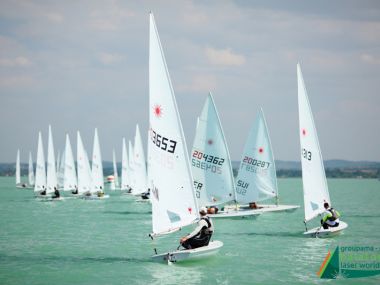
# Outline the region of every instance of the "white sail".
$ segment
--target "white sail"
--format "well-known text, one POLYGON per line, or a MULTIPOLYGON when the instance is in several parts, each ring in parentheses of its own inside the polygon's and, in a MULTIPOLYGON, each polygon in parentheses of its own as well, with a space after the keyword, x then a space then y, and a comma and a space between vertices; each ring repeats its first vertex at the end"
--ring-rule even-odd
POLYGON ((130 186, 133 190, 134 186, 135 175, 134 172, 134 151, 133 146, 131 142, 131 141, 128 142, 128 146, 129 162, 128 160, 129 170, 130 186))
POLYGON ((79 131, 77 133, 77 155, 78 187, 78 194, 82 194, 87 192, 91 192, 92 186, 92 175, 90 165, 87 154, 84 148, 83 144, 79 131))
POLYGON ((93 187, 92 192, 96 192, 100 190, 104 191, 104 184, 103 171, 101 153, 100 149, 100 145, 98 135, 97 128, 95 128, 94 141, 93 149, 92 164, 92 180, 93 178, 92 185, 93 187))
POLYGON ((140 132, 139 127, 140 126, 136 125, 136 130, 134 148, 134 187, 132 191, 132 194, 137 195, 143 193, 147 191, 147 175, 146 164, 143 146, 140 132))
POLYGON ((207 98, 200 116, 197 122, 197 127, 191 157, 193 178, 195 191, 199 206, 208 206, 220 204, 235 200, 235 188, 230 158, 228 149, 223 131, 211 92, 207 98))
POLYGON ((129 176, 128 157, 126 145, 125 138, 123 138, 122 143, 122 162, 121 181, 121 189, 124 190, 128 189, 129 187, 129 176))
POLYGON ((236 182, 237 201, 244 204, 252 202, 256 202, 265 200, 278 196, 278 191, 275 164, 274 158, 268 131, 263 111, 261 108, 251 129, 245 145, 236 182))
POLYGON ((39 132, 38 139, 37 157, 36 164, 36 173, 34 191, 38 192, 42 191, 46 189, 46 174, 45 161, 43 149, 43 144, 41 134, 41 132, 39 132))
POLYGON ((113 163, 114 177, 114 181, 115 189, 118 189, 120 187, 119 184, 118 172, 117 167, 115 151, 113 149, 113 163))
POLYGON ((150 124, 148 146, 148 162, 150 183, 153 188, 151 192, 152 212, 152 220, 153 234, 163 234, 193 223, 198 217, 198 212, 193 187, 193 180, 190 167, 187 149, 173 89, 167 68, 157 30, 154 20, 154 16, 150 13, 149 79, 149 120, 150 124))
POLYGON ((20 165, 20 152, 18 148, 17 152, 16 163, 16 170, 15 174, 16 180, 16 185, 20 185, 21 183, 20 165))
POLYGON ((70 135, 66 134, 66 139, 64 155, 64 161, 63 182, 63 189, 67 191, 70 190, 75 190, 77 186, 77 180, 75 166, 73 154, 70 141, 69 136, 70 135))
POLYGON ((316 130, 307 94, 299 63, 297 66, 298 90, 299 122, 300 141, 301 151, 302 175, 304 197, 305 221, 309 221, 324 211, 323 203, 326 202, 330 203, 330 199, 328 189, 323 162, 316 130))
POLYGON ((57 179, 56 164, 55 160, 54 147, 51 129, 51 127, 49 124, 48 150, 47 165, 47 178, 46 185, 47 189, 46 194, 53 193, 56 187, 57 188, 58 186, 57 179))
POLYGON ((58 185, 59 189, 63 189, 64 187, 64 177, 65 159, 65 151, 63 151, 61 156, 60 157, 59 165, 57 162, 58 168, 57 173, 57 177, 58 185))
POLYGON ((34 171, 33 165, 32 156, 31 152, 29 152, 29 157, 28 174, 28 180, 29 186, 34 186, 35 182, 34 171))
POLYGON ((57 178, 59 181, 59 174, 61 163, 61 155, 60 151, 58 151, 57 156, 56 162, 57 178))

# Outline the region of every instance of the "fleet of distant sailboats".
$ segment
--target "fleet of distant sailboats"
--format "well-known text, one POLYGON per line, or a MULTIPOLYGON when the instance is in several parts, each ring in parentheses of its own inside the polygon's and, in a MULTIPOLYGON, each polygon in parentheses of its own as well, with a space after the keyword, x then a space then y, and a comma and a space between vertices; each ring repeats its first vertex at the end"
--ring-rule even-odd
MULTIPOLYGON (((188 154, 185 138, 175 96, 153 14, 150 13, 149 68, 149 125, 147 155, 146 160, 139 127, 137 124, 133 143, 122 138, 121 182, 119 178, 115 149, 112 153, 113 176, 110 180, 109 190, 123 191, 150 201, 152 205, 152 239, 160 235, 169 234, 194 223, 200 219, 198 209, 208 206, 210 216, 217 218, 237 218, 252 217, 269 212, 293 211, 300 206, 281 204, 276 174, 275 162, 268 129, 263 110, 260 109, 250 131, 243 150, 237 177, 234 179, 228 147, 221 123, 212 94, 209 94, 197 121, 196 132, 190 156, 188 154)), ((77 146, 76 165, 69 137, 66 133, 64 152, 58 152, 56 161, 51 127, 49 124, 48 135, 47 160, 45 165, 45 158, 41 132, 38 133, 38 142, 35 174, 33 168, 32 156, 29 152, 28 183, 21 183, 20 150, 17 151, 16 166, 16 188, 32 188, 36 197, 48 199, 71 197, 94 200, 102 200, 110 197, 105 192, 102 157, 98 131, 95 127, 91 164, 79 132, 77 132, 77 146)), ((305 226, 324 211, 323 204, 330 201, 326 178, 316 130, 299 63, 297 67, 298 89, 299 123, 305 218, 305 226)), ((208 245, 198 249, 178 250, 153 255, 153 259, 160 261, 179 261, 190 258, 198 258, 216 253, 224 244, 220 241, 211 241, 208 245)), ((348 225, 341 221, 338 227, 326 229, 318 227, 305 231, 304 235, 312 237, 329 237, 339 234, 348 225)))

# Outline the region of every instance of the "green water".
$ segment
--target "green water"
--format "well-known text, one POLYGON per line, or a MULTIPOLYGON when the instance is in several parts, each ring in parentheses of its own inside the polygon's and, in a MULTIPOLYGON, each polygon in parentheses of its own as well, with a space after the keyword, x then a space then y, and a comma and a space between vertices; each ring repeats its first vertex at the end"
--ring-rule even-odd
MULTIPOLYGON (((170 265, 154 263, 149 260, 155 245, 160 253, 166 249, 175 248, 181 235, 185 234, 189 229, 158 239, 153 244, 147 235, 151 229, 150 203, 135 203, 133 197, 112 193, 110 199, 101 201, 87 201, 74 199, 57 202, 39 202, 34 199, 32 191, 14 189, 14 178, 0 178, 0 284, 359 284, 380 284, 380 277, 354 279, 320 280, 316 274, 330 246, 338 243, 352 245, 380 245, 380 180, 329 180, 330 195, 335 207, 343 214, 343 220, 350 225, 345 234, 333 239, 310 239, 302 237, 303 228, 303 208, 291 213, 274 213, 262 215, 254 220, 214 220, 216 231, 213 237, 224 242, 224 246, 217 255, 206 260, 188 263, 170 265)), ((301 179, 280 179, 279 184, 282 204, 302 204, 301 179)))

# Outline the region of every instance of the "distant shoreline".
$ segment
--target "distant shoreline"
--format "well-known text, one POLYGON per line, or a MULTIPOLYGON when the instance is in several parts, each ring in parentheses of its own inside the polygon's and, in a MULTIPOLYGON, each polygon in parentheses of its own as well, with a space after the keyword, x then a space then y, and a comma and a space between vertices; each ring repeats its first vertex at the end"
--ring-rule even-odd
MULTIPOLYGON (((327 178, 365 178, 380 179, 380 162, 360 161, 332 160, 326 160, 324 163, 327 178)), ((300 161, 284 161, 276 160, 277 178, 284 178, 301 177, 302 175, 300 161)), ((15 176, 15 163, 0 163, 0 176, 15 176)), ((112 162, 105 161, 103 162, 104 176, 113 175, 113 169, 112 162)), ((28 167, 27 163, 21 163, 21 176, 27 176, 28 167)), ((237 174, 240 162, 233 160, 232 165, 235 177, 237 174)), ((121 166, 118 162, 118 168, 120 173, 121 166)))

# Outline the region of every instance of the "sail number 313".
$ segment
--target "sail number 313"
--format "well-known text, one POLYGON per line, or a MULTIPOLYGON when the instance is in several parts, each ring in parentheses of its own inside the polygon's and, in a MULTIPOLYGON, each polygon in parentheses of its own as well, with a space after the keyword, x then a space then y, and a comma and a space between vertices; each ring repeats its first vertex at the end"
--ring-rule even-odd
POLYGON ((309 151, 303 148, 302 150, 302 154, 303 158, 307 159, 307 160, 311 161, 312 155, 313 154, 309 151))

